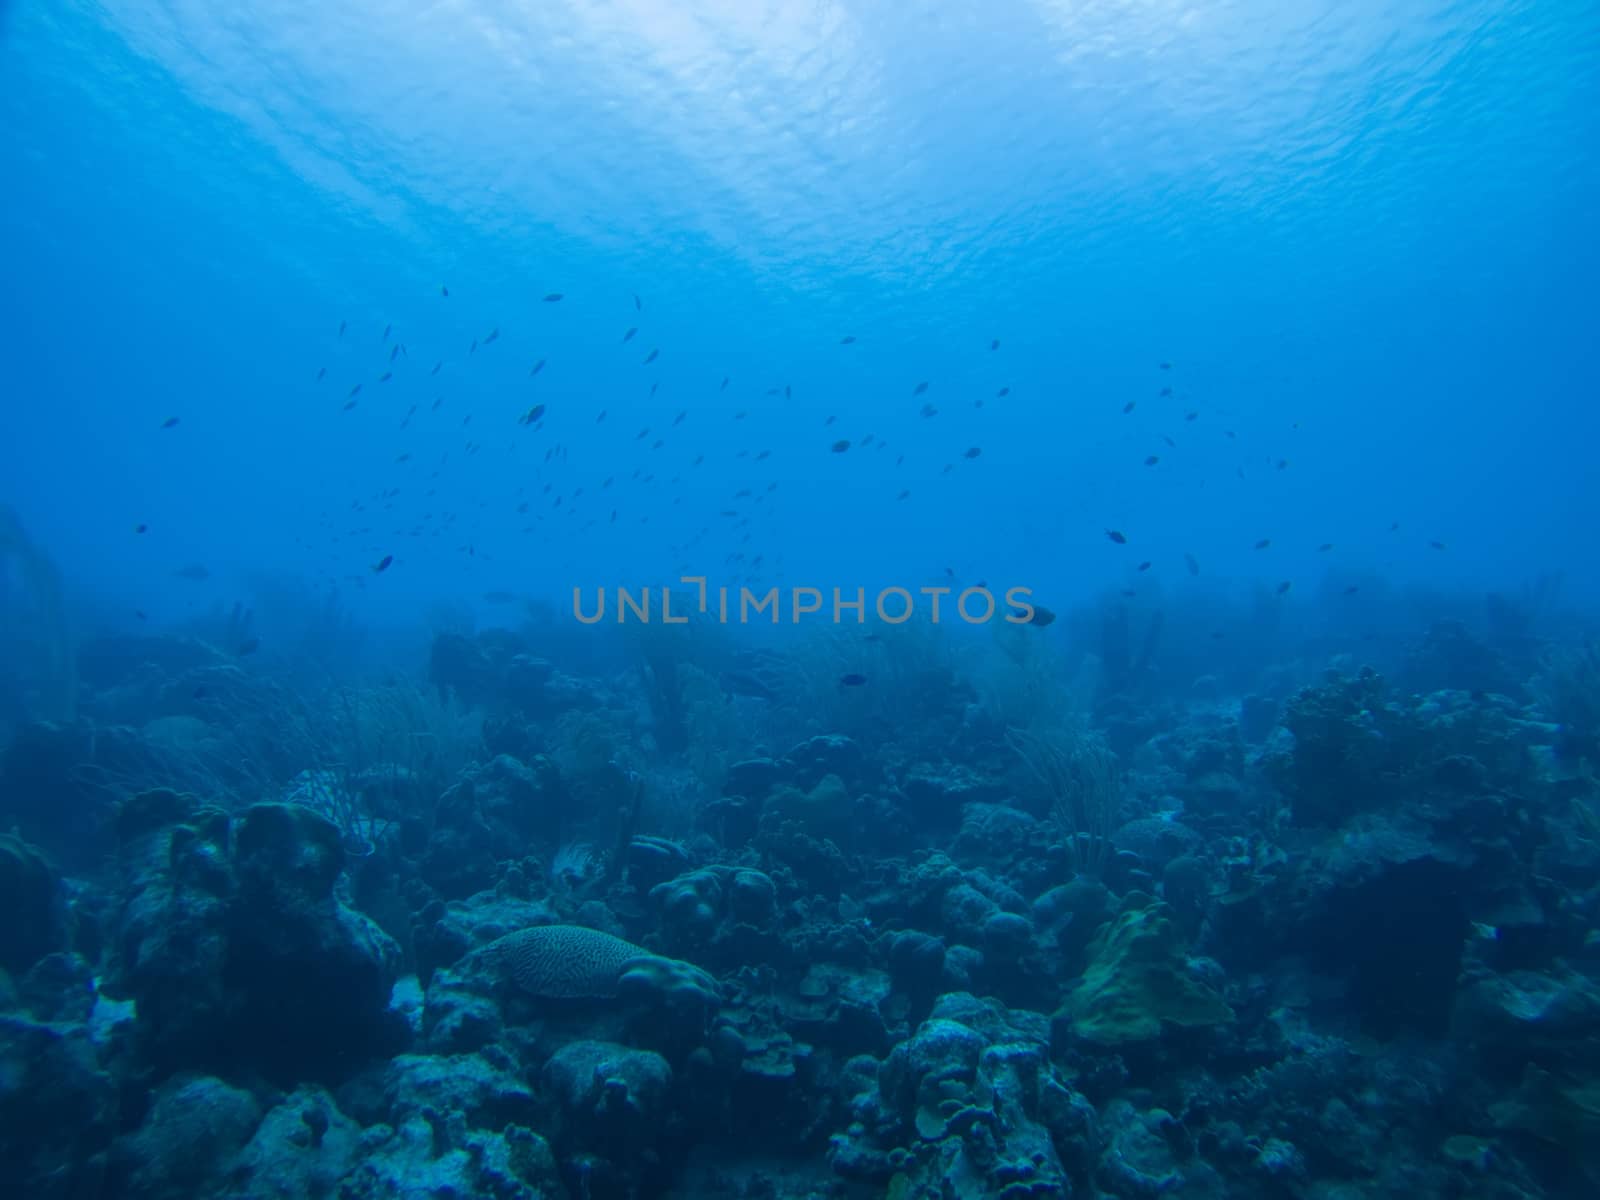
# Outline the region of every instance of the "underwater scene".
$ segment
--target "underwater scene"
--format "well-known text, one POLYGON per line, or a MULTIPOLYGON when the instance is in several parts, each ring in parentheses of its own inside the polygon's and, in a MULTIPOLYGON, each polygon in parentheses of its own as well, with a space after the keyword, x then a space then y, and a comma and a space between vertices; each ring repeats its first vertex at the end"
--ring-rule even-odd
POLYGON ((1600 7, 1590 0, 401 0, 0 0, 0 1197, 11 1200, 1587 1200, 1600 1194, 1600 491, 1600 7))

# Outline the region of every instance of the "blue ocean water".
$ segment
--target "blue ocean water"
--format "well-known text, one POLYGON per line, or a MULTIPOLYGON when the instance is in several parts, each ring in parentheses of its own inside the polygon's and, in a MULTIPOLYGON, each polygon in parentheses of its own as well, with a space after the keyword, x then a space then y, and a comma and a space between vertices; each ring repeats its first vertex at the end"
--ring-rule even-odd
MULTIPOLYGON (((84 1131, 33 1156, 0 1140, 0 1191, 17 1196, 210 1194, 275 1158, 271 1113, 305 1111, 316 1148, 368 1136, 305 1194, 387 1195, 371 1132, 407 1119, 338 1087, 460 1060, 538 1095, 506 1119, 554 1157, 509 1192, 442 1166, 466 1144, 436 1111, 431 1168, 461 1195, 711 1195, 710 1159, 763 1195, 824 1195, 773 1164, 830 1157, 824 1176, 853 1195, 930 1194, 907 1146, 851 1130, 851 1055, 919 1062, 972 995, 1053 1021, 1048 1058, 1095 1134, 1048 1129, 1050 1194, 1131 1196, 1163 1177, 1182 1195, 1592 1195, 1600 1060, 1560 1075, 1600 1019, 1594 758, 1600 747, 1596 446, 1600 444, 1600 7, 1584 0, 1078 0, 306 3, 295 0, 0 0, 0 736, 0 846, 36 939, 0 954, 0 1004, 19 1071, 0 1075, 0 1109, 70 1070, 18 1030, 70 1027, 74 1010, 27 1009, 52 979, 76 978, 144 1041, 126 1062, 99 1041, 105 1088, 53 1124, 84 1131), (394 939, 378 1003, 335 1014, 249 985, 293 973, 239 949, 173 971, 220 981, 230 1013, 283 1012, 284 1072, 233 1049, 236 1027, 172 1032, 170 998, 128 962, 146 893, 128 830, 204 828, 164 787, 230 813, 228 901, 316 856, 319 835, 261 814, 317 808, 340 834, 318 900, 394 939), (411 1042, 358 1035, 416 990, 453 1031, 459 997, 431 982, 501 934, 543 924, 604 930, 650 949, 649 988, 744 990, 740 1037, 807 1047, 781 1070, 716 1094, 807 1132, 751 1167, 680 1091, 721 1046, 588 1028, 559 1049, 413 1028, 411 1042), (1239 1043, 1094 1060, 1097 1026, 1071 999, 1104 962, 1133 896, 1171 907, 1200 997, 1153 1028, 1209 1026, 1226 995, 1239 1043), (1296 1090, 1270 1073, 1319 1038, 1347 1038, 1382 1073, 1420 1078, 1413 1108, 1464 1096, 1448 1120, 1399 1135, 1392 1160, 1351 1171, 1349 1146, 1216 1099, 1296 1090), (762 623, 664 652, 619 637, 617 595, 684 580, 781 598, 776 651, 762 623), (639 1132, 541 1109, 588 1045, 651 1047, 679 1092, 620 1062, 640 1120, 706 1151, 632 1156, 639 1132), (1046 616, 1025 628, 943 619, 957 652, 883 650, 882 637, 922 630, 933 597, 1019 588, 1046 616), (158 1147, 182 1123, 187 1085, 235 1117, 231 1152, 188 1181, 158 1147), (359 756, 304 732, 401 687, 423 698, 359 756), (819 969, 882 974, 881 1034, 857 1037, 801 1008, 855 987, 819 969), (1346 921, 1235 915, 1288 871, 1346 921), (1070 937, 1047 896, 1089 877, 1109 900, 1070 937), (927 855, 950 855, 964 899, 895 908, 940 874, 927 855), (1552 1032, 1526 1011, 1555 990, 1581 1017, 1552 1032), (909 631, 872 619, 884 588, 916 604, 909 631), (1155 1130, 1189 1067, 1185 1138, 1155 1130), (1361 895, 1338 865, 1371 854, 1383 882, 1361 895), (474 733, 449 754, 414 757, 464 718, 474 733), (794 589, 817 589, 822 615, 793 621, 794 589), (1027 813, 1041 832, 1011 835, 992 808, 1027 813), (924 978, 913 934, 951 956, 924 978), (375 800, 380 766, 416 792, 375 800), (1302 979, 1297 936, 1328 952, 1302 979), (758 969, 787 1000, 756 1003, 758 969), (1181 855, 1148 822, 1182 826, 1181 855), (607 594, 607 622, 574 619, 607 594)), ((960 1195, 1022 1195, 1012 1177, 949 1172, 960 1195)), ((1350 1105, 1384 1083, 1356 1077, 1305 1098, 1350 1105)), ((540 1000, 593 993, 511 971, 540 1000)), ((555 956, 607 960, 581 939, 555 956)))
POLYGON ((1125 579, 1135 554, 1168 574, 1185 551, 1221 577, 1314 587, 1327 571, 1374 570, 1395 581, 1502 585, 1554 569, 1593 589, 1584 519, 1599 508, 1585 479, 1596 427, 1592 370, 1597 19, 1590 4, 821 6, 440 5, 402 13, 346 7, 20 3, 6 14, 4 89, 7 394, 0 451, 10 501, 107 608, 177 616, 205 589, 173 587, 171 570, 201 560, 225 594, 250 572, 293 572, 350 586, 385 552, 398 563, 362 611, 401 618, 432 597, 506 588, 542 593, 717 572, 729 541, 715 516, 741 487, 781 486, 750 530, 791 581, 828 586, 886 574, 914 586, 946 566, 1063 595, 1125 579), (888 448, 831 456, 831 442, 871 434, 888 448), (353 521, 350 506, 397 487, 392 503, 353 521), (538 434, 514 425, 532 402, 550 405, 538 434), (552 513, 542 486, 584 497, 552 513), (1137 552, 1108 545, 1104 528, 1126 528, 1137 552))

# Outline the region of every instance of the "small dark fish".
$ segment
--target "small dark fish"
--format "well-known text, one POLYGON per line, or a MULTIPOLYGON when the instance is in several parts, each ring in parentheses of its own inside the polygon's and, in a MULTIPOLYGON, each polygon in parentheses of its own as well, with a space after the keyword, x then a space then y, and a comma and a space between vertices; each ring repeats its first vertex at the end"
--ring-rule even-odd
POLYGON ((430 375, 437 375, 442 367, 442 361, 440 361, 435 364, 430 373, 430 375))
POLYGON ((1165 370, 1170 370, 1173 365, 1169 362, 1162 362, 1158 364, 1160 369, 1165 370))
POLYGON ((1351 595, 1355 594, 1360 590, 1358 585, 1349 585, 1343 589, 1343 595, 1351 595))
POLYGON ((447 286, 441 284, 441 297, 448 298, 450 294, 447 286))
POLYGON ((342 411, 348 412, 352 410, 356 407, 358 402, 352 399, 347 401, 343 406, 342 411))
POLYGON ((685 410, 679 413, 674 419, 672 423, 673 427, 679 426, 687 416, 687 411, 685 410))
POLYGON ((784 397, 787 401, 792 399, 792 390, 790 386, 786 384, 783 390, 784 397))
POLYGON ((1170 448, 1176 448, 1177 444, 1170 436, 1162 435, 1162 442, 1170 448))
POLYGON ((1124 533, 1118 530, 1110 529, 1106 529, 1105 533, 1109 540, 1118 545, 1126 545, 1128 540, 1124 533))
POLYGON ((1280 596, 1286 593, 1291 589, 1292 585, 1291 581, 1283 581, 1278 584, 1275 593, 1280 596))
POLYGON ((545 295, 542 301, 547 303, 560 302, 564 297, 564 293, 554 292, 545 295))
POLYGON ((719 390, 725 390, 730 382, 730 377, 725 376, 722 380, 719 390))
POLYGON ((1263 550, 1270 547, 1271 543, 1270 539, 1261 539, 1252 547, 1256 550, 1263 550))
POLYGON ((392 324, 387 324, 383 332, 382 341, 387 343, 392 328, 392 324))
POLYGON ((241 657, 253 654, 260 646, 260 639, 256 637, 250 637, 243 642, 237 649, 237 655, 241 657))
POLYGON ((135 610, 134 615, 136 619, 142 622, 147 620, 147 614, 141 610, 135 610))
POLYGON ((1429 541, 1428 544, 1433 549, 1441 551, 1446 549, 1445 543, 1438 541, 1429 541))
POLYGON ((1172 395, 1173 390, 1170 386, 1161 388, 1159 395, 1162 397, 1167 397, 1172 395))
POLYGON ((999 389, 996 394, 997 398, 1002 398, 1009 395, 1011 389, 1007 386, 999 389))
POLYGON ((400 352, 400 347, 398 343, 392 348, 389 361, 392 362, 397 358, 400 352))
POLYGON ((1399 530, 1401 524, 1397 521, 1393 521, 1389 528, 1389 532, 1395 532, 1399 530))
POLYGON ((320 382, 326 375, 326 367, 320 367, 316 376, 316 381, 320 382))
POLYGON ((848 335, 841 338, 840 345, 847 345, 855 343, 857 339, 852 335, 848 335))
POLYGON ((630 327, 624 334, 621 340, 624 344, 632 340, 638 331, 637 327, 630 327))
POLYGON ((974 459, 982 455, 982 451, 980 447, 970 447, 964 453, 963 457, 969 460, 974 459))
POLYGON ((631 294, 635 304, 636 311, 642 311, 642 299, 637 293, 631 294))
POLYGON ((339 336, 342 337, 347 329, 347 322, 342 320, 339 326, 339 336))
POLYGON ((921 381, 914 387, 913 396, 925 394, 930 384, 926 381, 921 381))
POLYGON ((1124 415, 1129 414, 1136 408, 1136 402, 1130 401, 1123 406, 1122 411, 1124 415))
POLYGON ((1151 455, 1144 460, 1144 465, 1147 467, 1152 467, 1158 464, 1160 460, 1159 456, 1151 455))
POLYGON ((1143 561, 1138 566, 1138 571, 1143 572, 1147 571, 1151 568, 1152 564, 1150 561, 1143 561))
POLYGON ((1189 422, 1196 420, 1199 415, 1197 411, 1191 411, 1186 413, 1184 419, 1189 422))
POLYGON ((388 569, 392 564, 393 560, 393 555, 385 555, 380 561, 371 567, 372 573, 381 573, 388 569))
POLYGON ((649 365, 655 361, 656 361, 659 356, 659 349, 653 349, 643 361, 643 365, 649 365))
POLYGON ((135 528, 134 532, 137 534, 143 534, 147 532, 149 526, 145 523, 139 523, 135 528))
POLYGON ((1323 543, 1318 548, 1319 552, 1325 552, 1330 551, 1333 547, 1333 543, 1323 543))
POLYGON ((867 679, 865 675, 858 673, 848 673, 840 677, 839 682, 841 686, 848 687, 858 687, 867 684, 867 679))
POLYGON ((930 418, 936 416, 938 412, 937 408, 931 404, 924 404, 920 411, 920 415, 924 418, 930 418))
POLYGON ((1287 459, 1277 461, 1276 465, 1276 469, 1280 470, 1285 470, 1289 464, 1287 459))
POLYGON ((181 419, 175 416, 167 419, 163 422, 160 428, 164 430, 173 428, 179 425, 181 419))
POLYGON ((541 372, 545 365, 547 360, 541 359, 529 370, 529 377, 535 376, 541 372))
POLYGON ((392 372, 386 372, 381 376, 379 377, 378 382, 385 383, 391 380, 393 376, 392 372))
POLYGON ((992 339, 990 346, 990 350, 993 351, 998 350, 1001 342, 997 339, 992 339))
POLYGON ((1198 576, 1200 572, 1200 566, 1195 557, 1191 554, 1185 553, 1184 560, 1190 576, 1198 576))
POLYGON ((484 339, 482 344, 487 345, 493 344, 498 338, 500 332, 496 326, 484 339))
POLYGON ((519 423, 525 426, 530 425, 541 419, 546 410, 546 405, 541 403, 533 406, 523 414, 519 421, 519 423))
POLYGON ((902 501, 910 497, 911 493, 909 490, 901 490, 896 499, 902 501))
POLYGON ((1034 605, 1032 615, 1029 621, 1023 622, 1040 627, 1046 627, 1054 623, 1057 615, 1051 610, 1041 605, 1034 605))
POLYGON ((347 398, 352 398, 358 395, 361 392, 363 384, 359 384, 354 385, 347 394, 347 398))

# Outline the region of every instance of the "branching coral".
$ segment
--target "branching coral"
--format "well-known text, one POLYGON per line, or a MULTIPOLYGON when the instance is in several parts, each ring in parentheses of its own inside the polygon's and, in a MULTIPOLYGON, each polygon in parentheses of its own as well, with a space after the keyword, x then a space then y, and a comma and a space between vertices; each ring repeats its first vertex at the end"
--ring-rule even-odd
POLYGON ((35 695, 33 717, 66 721, 74 717, 77 680, 73 642, 66 613, 61 574, 46 552, 28 537, 14 511, 0 505, 0 635, 5 635, 8 656, 22 662, 25 648, 35 676, 24 682, 35 695), (4 586, 13 568, 22 591, 14 595, 4 586))
POLYGON ((1562 750, 1574 760, 1600 761, 1600 641, 1590 641, 1582 646, 1549 657, 1533 686, 1536 697, 1548 716, 1563 725, 1562 750))
POLYGON ((1089 876, 1101 873, 1111 852, 1110 835, 1116 824, 1121 787, 1114 755, 1099 738, 1079 726, 1064 724, 1040 730, 1009 729, 1006 735, 1008 744, 1028 768, 1049 799, 1053 819, 1065 839, 1076 870, 1089 876))

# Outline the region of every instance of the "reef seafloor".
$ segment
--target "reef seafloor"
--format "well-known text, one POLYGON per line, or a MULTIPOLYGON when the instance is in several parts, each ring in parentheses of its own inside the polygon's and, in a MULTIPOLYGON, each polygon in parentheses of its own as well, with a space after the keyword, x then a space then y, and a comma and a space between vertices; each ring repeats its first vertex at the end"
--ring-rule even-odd
POLYGON ((538 630, 437 632, 424 670, 314 686, 287 664, 216 649, 227 636, 102 636, 76 648, 73 711, 12 722, 0 782, 0 1195, 13 1198, 414 1198, 1117 1197, 1574 1197, 1600 1195, 1600 788, 1600 651, 1585 642, 1506 636, 1443 619, 1418 628, 1380 670, 1336 653, 1235 679, 1142 670, 1139 637, 1099 648, 1070 692, 1030 641, 993 642, 976 661, 931 629, 895 628, 874 641, 872 670, 842 686, 840 634, 774 649, 650 630, 622 667, 564 662, 538 630))

